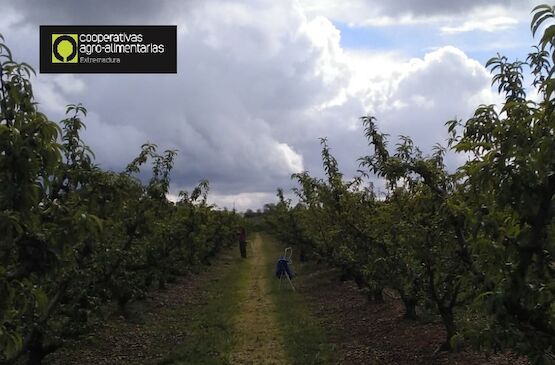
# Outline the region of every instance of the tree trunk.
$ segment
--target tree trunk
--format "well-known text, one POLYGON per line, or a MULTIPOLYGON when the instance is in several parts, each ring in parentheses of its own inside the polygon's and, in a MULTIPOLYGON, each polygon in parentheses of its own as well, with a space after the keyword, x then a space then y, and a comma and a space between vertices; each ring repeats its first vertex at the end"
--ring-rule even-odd
POLYGON ((43 359, 46 354, 44 353, 43 348, 43 336, 41 332, 35 331, 32 342, 30 344, 29 348, 29 352, 26 364, 29 365, 41 365, 43 359))
POLYGON ((368 294, 368 300, 371 302, 378 303, 382 303, 384 302, 383 295, 383 288, 370 288, 368 294))
POLYGON ((416 309, 417 301, 414 297, 401 294, 401 298, 403 302, 405 309, 405 311, 404 318, 409 319, 417 319, 416 309))
POLYGON ((301 248, 300 251, 300 262, 307 262, 308 260, 308 256, 305 249, 303 248, 301 248))
POLYGON ((127 295, 126 295, 119 297, 117 300, 119 312, 125 319, 129 318, 129 315, 127 305, 129 303, 130 297, 127 295))
POLYGON ((363 288, 367 286, 367 283, 363 275, 359 272, 355 272, 353 275, 354 280, 357 285, 359 289, 363 288))
POLYGON ((344 269, 343 268, 339 279, 343 282, 346 281, 351 280, 352 278, 352 276, 350 272, 344 269))
POLYGON ((452 308, 438 308, 446 331, 446 341, 442 346, 445 350, 452 351, 453 349, 451 345, 451 340, 453 336, 457 333, 457 329, 455 324, 453 311, 452 308))
POLYGON ((163 290, 166 289, 166 285, 165 275, 161 275, 158 281, 158 288, 159 290, 163 290))

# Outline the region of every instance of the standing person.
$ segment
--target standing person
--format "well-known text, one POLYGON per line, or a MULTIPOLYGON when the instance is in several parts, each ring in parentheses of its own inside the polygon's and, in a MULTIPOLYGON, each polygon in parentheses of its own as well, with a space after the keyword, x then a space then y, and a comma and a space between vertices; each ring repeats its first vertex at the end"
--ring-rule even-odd
POLYGON ((241 256, 242 258, 246 258, 247 257, 246 244, 247 244, 246 237, 246 232, 244 227, 241 227, 239 231, 239 244, 241 256))

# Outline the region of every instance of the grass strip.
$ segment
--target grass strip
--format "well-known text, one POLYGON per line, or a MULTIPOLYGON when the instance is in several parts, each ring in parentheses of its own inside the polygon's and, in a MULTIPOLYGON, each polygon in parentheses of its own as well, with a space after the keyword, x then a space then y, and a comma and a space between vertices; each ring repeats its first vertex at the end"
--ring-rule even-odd
POLYGON ((235 340, 233 336, 234 330, 233 321, 234 317, 240 309, 241 296, 248 281, 248 268, 249 262, 241 259, 234 249, 232 259, 215 269, 214 275, 203 289, 202 299, 199 304, 181 307, 175 311, 175 315, 182 317, 183 321, 187 321, 187 336, 184 343, 159 363, 160 365, 171 364, 220 365, 230 364, 229 353, 233 347, 235 340))
POLYGON ((266 271, 271 287, 270 293, 277 309, 276 316, 283 336, 287 354, 292 365, 313 365, 336 364, 335 353, 335 346, 328 341, 320 323, 310 311, 306 303, 306 298, 302 296, 302 291, 293 292, 288 283, 284 282, 280 285, 279 281, 275 276, 275 266, 278 259, 283 252, 284 246, 268 235, 262 235, 262 249, 266 258, 266 271))

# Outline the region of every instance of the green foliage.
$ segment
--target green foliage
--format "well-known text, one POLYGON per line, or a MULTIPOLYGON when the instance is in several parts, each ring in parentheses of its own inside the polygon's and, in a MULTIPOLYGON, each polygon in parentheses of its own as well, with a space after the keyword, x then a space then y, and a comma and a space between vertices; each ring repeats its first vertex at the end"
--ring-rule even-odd
MULTIPOLYGON (((476 233, 472 243, 475 256, 474 265, 483 275, 481 286, 482 294, 476 302, 489 316, 486 328, 476 330, 487 344, 493 347, 509 346, 530 355, 534 363, 549 363, 546 353, 551 353, 555 344, 554 270, 555 238, 554 234, 555 154, 553 84, 553 65, 549 60, 553 55, 555 25, 550 25, 545 30, 538 47, 528 57, 528 65, 534 78, 533 86, 539 91, 539 101, 528 99, 522 84, 522 63, 507 63, 505 58, 495 57, 488 62, 495 74, 493 81, 505 95, 505 102, 499 111, 492 106, 481 106, 462 129, 461 135, 454 134, 454 150, 474 154, 474 158, 460 168, 467 178, 464 184, 466 190, 475 192, 468 198, 468 213, 480 218, 470 220, 476 233)), ((553 21, 553 7, 540 6, 536 8, 531 27, 535 33, 546 20, 553 21)))
POLYGON ((445 148, 437 145, 430 156, 423 155, 409 137, 403 135, 393 151, 388 146, 388 136, 379 132, 375 118, 367 115, 362 120, 372 153, 359 159, 361 176, 346 182, 324 138, 322 141, 322 158, 326 179, 316 179, 305 172, 293 175, 298 182, 299 204, 294 207, 280 195, 280 202, 267 211, 268 220, 281 239, 301 242, 319 257, 342 269, 345 278, 353 279, 375 299, 379 299, 383 288, 395 289, 404 302, 407 317, 415 317, 419 311, 436 313, 442 318, 447 334, 445 348, 455 348, 464 340, 484 349, 495 350, 510 349, 527 356, 533 364, 553 364, 555 343, 555 104, 553 100, 555 64, 555 6, 540 5, 534 9, 531 27, 534 35, 544 28, 539 43, 525 61, 510 62, 506 57, 498 55, 486 63, 493 73, 493 83, 506 100, 501 106, 481 105, 466 123, 454 120, 447 123, 450 150, 468 154, 469 160, 453 173, 448 172, 443 162, 445 148), (372 175, 385 179, 387 191, 383 198, 375 196, 372 186, 363 185, 363 178, 372 175), (525 68, 529 68, 538 97, 530 100, 524 85, 525 68))
POLYGON ((232 212, 214 210, 207 202, 208 184, 205 180, 189 194, 183 191, 177 204, 166 200, 176 151, 169 151, 159 154, 155 144, 145 144, 137 158, 121 173, 101 170, 94 162, 94 155, 79 135, 85 127, 82 119, 88 112, 81 104, 67 106, 66 117, 58 126, 38 110, 29 79, 33 71, 26 63, 15 63, 8 48, 0 42, 0 337, 0 363, 10 363, 23 358, 30 364, 39 364, 44 356, 63 344, 64 340, 86 331, 101 308, 110 302, 116 302, 124 315, 129 302, 142 297, 155 283, 162 288, 172 276, 186 273, 192 266, 206 262, 224 246, 236 241, 235 230, 240 218, 232 212), (152 164, 152 177, 146 185, 135 177, 149 160, 152 164))

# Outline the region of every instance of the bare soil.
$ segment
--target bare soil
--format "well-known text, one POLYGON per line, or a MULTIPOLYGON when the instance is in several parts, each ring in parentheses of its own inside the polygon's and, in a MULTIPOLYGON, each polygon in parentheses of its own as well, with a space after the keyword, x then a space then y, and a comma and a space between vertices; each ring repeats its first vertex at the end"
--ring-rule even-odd
POLYGON ((216 281, 227 272, 233 260, 232 254, 223 254, 214 263, 203 272, 178 278, 174 284, 169 284, 166 289, 150 292, 145 301, 137 303, 132 307, 137 316, 129 321, 121 316, 114 316, 95 328, 93 332, 77 340, 67 343, 65 347, 50 355, 42 362, 48 365, 83 365, 92 364, 96 365, 155 364, 163 359, 177 347, 187 341, 188 336, 187 325, 187 318, 177 315, 185 307, 193 309, 203 306, 211 295, 205 289, 207 282, 216 281))
MULTIPOLYGON (((336 353, 337 364, 392 365, 446 364, 463 365, 527 365, 527 360, 508 354, 487 355, 468 350, 452 353, 436 351, 446 335, 441 324, 403 319, 403 305, 397 298, 386 296, 384 303, 371 303, 353 282, 341 282, 337 271, 322 264, 300 264, 297 260, 295 267, 298 275, 294 281, 296 293, 306 305, 311 317, 317 319, 319 326, 336 353)), ((78 340, 70 342, 62 349, 48 356, 43 363, 50 365, 85 364, 103 365, 112 364, 157 364, 177 348, 187 346, 191 337, 188 318, 205 307, 209 300, 220 297, 206 288, 214 287, 209 284, 229 277, 230 269, 239 259, 235 247, 233 253, 224 253, 204 272, 180 278, 166 289, 151 292, 145 301, 137 304, 135 309, 140 315, 138 319, 130 321, 118 316, 112 317, 94 331, 78 340)), ((249 257, 241 262, 243 272, 248 271, 239 286, 241 300, 232 322, 230 340, 233 345, 230 352, 220 358, 230 359, 224 363, 239 364, 289 364, 287 354, 276 318, 277 309, 272 300, 268 274, 266 269, 268 262, 261 247, 261 237, 256 235, 248 247, 249 257)))
POLYGON ((445 338, 445 332, 441 323, 425 323, 421 321, 403 319, 404 309, 401 301, 387 295, 383 303, 373 303, 350 281, 343 282, 339 280, 339 273, 323 264, 309 263, 301 266, 302 275, 298 275, 297 286, 306 298, 312 312, 321 318, 323 326, 329 334, 329 340, 336 344, 340 357, 340 363, 352 365, 360 364, 369 365, 373 364, 388 365, 446 364, 463 365, 493 364, 498 365, 524 365, 528 362, 511 354, 493 355, 487 359, 486 355, 467 350, 454 353, 436 351, 445 338))

